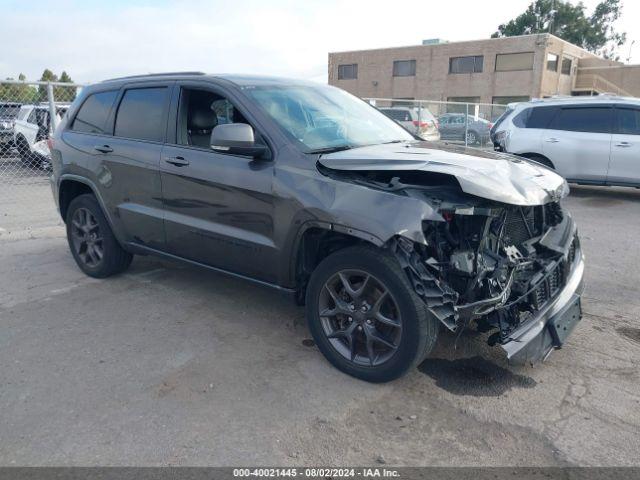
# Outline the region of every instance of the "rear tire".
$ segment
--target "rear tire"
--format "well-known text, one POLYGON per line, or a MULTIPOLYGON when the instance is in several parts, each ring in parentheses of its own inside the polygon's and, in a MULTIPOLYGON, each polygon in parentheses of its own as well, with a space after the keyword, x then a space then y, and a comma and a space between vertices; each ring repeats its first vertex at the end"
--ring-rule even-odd
POLYGON ((79 268, 87 275, 96 278, 104 278, 120 273, 128 268, 134 256, 123 249, 115 237, 105 216, 95 196, 91 194, 83 194, 72 200, 67 210, 66 219, 67 238, 71 252, 79 268))
POLYGON ((438 326, 437 319, 430 314, 422 300, 417 296, 397 261, 389 252, 367 246, 356 246, 343 249, 330 255, 321 262, 311 276, 306 294, 306 316, 310 331, 318 347, 330 363, 343 372, 360 379, 371 382, 386 382, 399 378, 413 368, 431 352, 437 340, 438 326))
POLYGON ((33 160, 33 155, 26 140, 21 136, 17 138, 16 147, 18 151, 18 154, 23 165, 28 166, 32 166, 33 160))

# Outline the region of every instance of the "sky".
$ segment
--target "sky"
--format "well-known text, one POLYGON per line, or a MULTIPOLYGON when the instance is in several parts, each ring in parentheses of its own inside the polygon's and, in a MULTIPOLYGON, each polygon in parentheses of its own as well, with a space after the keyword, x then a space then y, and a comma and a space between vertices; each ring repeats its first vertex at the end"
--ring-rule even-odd
MULTIPOLYGON (((22 72, 30 79, 38 79, 45 67, 59 75, 65 69, 76 82, 92 82, 123 75, 173 71, 201 71, 213 73, 244 73, 286 76, 327 82, 327 52, 420 44, 423 39, 438 38, 454 41, 487 38, 502 24, 525 10, 531 0, 498 0, 488 1, 450 0, 445 2, 430 0, 234 0, 182 1, 152 0, 60 0, 53 2, 38 0, 0 0, 0 31, 4 40, 0 60, 0 78, 15 77, 22 72)), ((623 0, 624 10, 617 29, 627 32, 629 41, 620 51, 621 58, 627 59, 630 40, 635 40, 630 63, 640 63, 640 0, 623 0)), ((589 14, 599 0, 583 0, 589 14)))

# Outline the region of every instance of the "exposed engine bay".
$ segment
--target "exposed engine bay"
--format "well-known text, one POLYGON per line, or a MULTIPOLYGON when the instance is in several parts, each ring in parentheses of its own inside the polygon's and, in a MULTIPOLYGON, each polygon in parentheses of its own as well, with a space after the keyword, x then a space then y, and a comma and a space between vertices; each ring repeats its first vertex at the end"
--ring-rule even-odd
POLYGON ((351 182, 424 200, 434 207, 441 219, 423 221, 424 245, 399 236, 390 245, 413 283, 414 289, 424 300, 434 315, 453 332, 474 324, 480 331, 494 331, 489 340, 491 344, 508 342, 513 332, 533 318, 563 287, 574 262, 579 245, 573 220, 564 213, 558 199, 542 205, 526 206, 511 205, 463 193, 454 177, 445 174, 410 171, 329 172, 351 182))

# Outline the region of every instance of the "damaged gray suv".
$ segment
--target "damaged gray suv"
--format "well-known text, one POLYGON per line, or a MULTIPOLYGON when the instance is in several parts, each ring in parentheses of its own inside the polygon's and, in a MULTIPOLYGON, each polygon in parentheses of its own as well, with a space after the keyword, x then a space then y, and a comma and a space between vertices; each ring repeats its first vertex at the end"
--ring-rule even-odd
POLYGON ((54 197, 65 222, 72 256, 86 275, 103 278, 126 270, 134 254, 156 255, 231 274, 292 294, 305 307, 309 328, 319 349, 334 366, 351 375, 374 383, 392 380, 411 370, 433 350, 440 330, 479 329, 514 362, 538 362, 562 344, 581 317, 580 301, 584 263, 574 221, 560 205, 568 190, 565 180, 541 164, 514 156, 421 141, 371 106, 341 90, 329 86, 284 79, 242 76, 214 76, 191 72, 119 78, 91 86, 82 90, 51 140, 54 197))

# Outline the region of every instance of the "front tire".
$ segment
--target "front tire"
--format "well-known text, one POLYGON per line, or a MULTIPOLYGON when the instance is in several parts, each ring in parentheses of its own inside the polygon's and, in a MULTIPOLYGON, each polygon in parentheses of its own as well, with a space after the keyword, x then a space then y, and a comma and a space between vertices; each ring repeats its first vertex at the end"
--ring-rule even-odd
POLYGON ((417 296, 395 258, 388 252, 368 246, 358 246, 344 249, 332 254, 321 262, 311 276, 306 295, 306 315, 310 331, 319 349, 336 368, 354 377, 371 382, 386 382, 399 378, 417 365, 434 347, 437 338, 438 322, 428 311, 422 300, 417 296))
POLYGON ((133 256, 122 248, 115 237, 105 216, 95 196, 91 194, 85 194, 77 197, 71 202, 67 210, 66 219, 67 238, 71 252, 79 268, 87 275, 96 278, 103 278, 111 276, 126 270, 132 261, 133 256))

